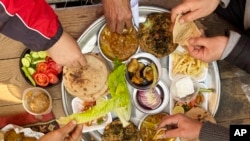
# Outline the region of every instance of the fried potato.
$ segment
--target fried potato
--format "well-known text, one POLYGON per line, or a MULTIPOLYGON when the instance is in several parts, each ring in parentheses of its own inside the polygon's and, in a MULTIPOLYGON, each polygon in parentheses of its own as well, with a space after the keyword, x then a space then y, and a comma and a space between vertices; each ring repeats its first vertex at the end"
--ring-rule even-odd
POLYGON ((171 54, 171 55, 173 59, 173 64, 172 74, 175 75, 179 74, 184 75, 189 75, 194 77, 198 77, 202 75, 203 71, 203 69, 208 67, 208 63, 206 63, 200 60, 196 59, 192 57, 186 52, 183 53, 179 52, 175 52, 171 54))

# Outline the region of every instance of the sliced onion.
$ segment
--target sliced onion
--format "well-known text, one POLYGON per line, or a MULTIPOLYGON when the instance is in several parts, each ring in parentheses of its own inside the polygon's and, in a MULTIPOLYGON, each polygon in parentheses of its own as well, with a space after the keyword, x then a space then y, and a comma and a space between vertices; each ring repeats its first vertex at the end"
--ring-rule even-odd
POLYGON ((154 90, 150 90, 146 91, 139 91, 138 94, 138 100, 142 105, 151 109, 155 109, 159 107, 162 102, 162 100, 159 94, 156 94, 158 93, 154 90))

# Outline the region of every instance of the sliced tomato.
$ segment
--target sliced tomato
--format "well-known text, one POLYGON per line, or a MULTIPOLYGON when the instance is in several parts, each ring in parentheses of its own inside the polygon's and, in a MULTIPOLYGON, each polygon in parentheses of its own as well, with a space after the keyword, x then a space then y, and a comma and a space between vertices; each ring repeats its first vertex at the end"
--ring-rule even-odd
POLYGON ((47 74, 48 78, 49 76, 49 81, 51 84, 55 84, 59 82, 59 77, 58 79, 57 75, 53 74, 55 73, 50 72, 48 73, 47 74))
POLYGON ((59 75, 62 71, 62 66, 58 64, 55 62, 49 62, 48 64, 49 68, 55 69, 58 73, 59 75))
POLYGON ((45 73, 46 74, 52 73, 56 75, 57 76, 58 76, 58 72, 54 69, 52 68, 48 68, 45 73))
POLYGON ((36 84, 40 86, 44 86, 44 87, 48 85, 50 81, 49 82, 49 78, 46 74, 37 72, 32 75, 34 80, 35 80, 36 84))
POLYGON ((47 55, 45 59, 47 63, 52 62, 54 62, 52 58, 48 56, 47 55))
POLYGON ((48 68, 48 64, 44 62, 41 62, 37 64, 36 67, 36 72, 41 73, 42 73, 46 72, 48 68))

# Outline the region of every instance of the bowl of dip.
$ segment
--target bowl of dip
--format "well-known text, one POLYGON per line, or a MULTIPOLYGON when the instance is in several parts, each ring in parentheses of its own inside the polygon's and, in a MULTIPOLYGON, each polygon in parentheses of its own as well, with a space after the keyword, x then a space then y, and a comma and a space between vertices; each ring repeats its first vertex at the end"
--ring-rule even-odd
POLYGON ((52 109, 52 99, 50 94, 45 89, 37 87, 31 87, 33 88, 28 88, 24 90, 22 98, 22 103, 25 110, 29 113, 36 116, 40 115, 44 115, 50 113, 52 109))

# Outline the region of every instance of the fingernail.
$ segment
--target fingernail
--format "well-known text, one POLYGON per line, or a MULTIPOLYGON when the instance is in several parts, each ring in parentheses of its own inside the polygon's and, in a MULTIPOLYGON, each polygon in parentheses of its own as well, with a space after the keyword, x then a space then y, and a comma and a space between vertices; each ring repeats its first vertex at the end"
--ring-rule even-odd
POLYGON ((190 40, 189 38, 189 43, 192 44, 194 43, 194 39, 192 37, 190 40))
POLYGON ((179 22, 181 24, 183 24, 185 21, 182 19, 180 19, 179 22))
POLYGON ((71 123, 75 125, 78 123, 74 120, 72 120, 71 123))

